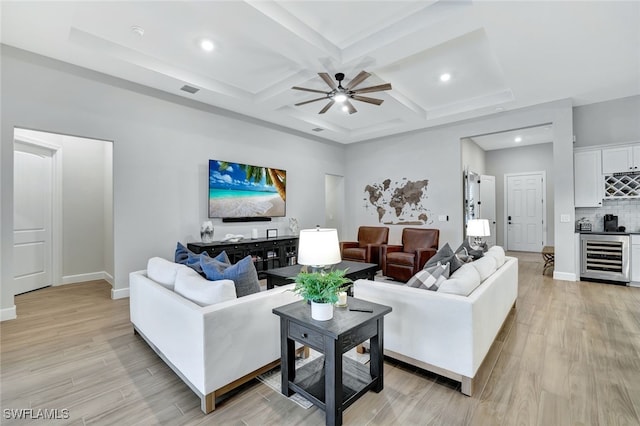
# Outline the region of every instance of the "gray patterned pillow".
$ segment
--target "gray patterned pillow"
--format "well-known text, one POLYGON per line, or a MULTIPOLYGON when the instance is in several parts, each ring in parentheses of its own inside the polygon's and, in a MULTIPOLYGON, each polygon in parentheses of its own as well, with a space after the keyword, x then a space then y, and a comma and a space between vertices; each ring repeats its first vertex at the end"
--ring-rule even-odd
POLYGON ((406 285, 411 287, 437 291, 440 286, 449 277, 450 263, 443 265, 439 262, 436 265, 425 268, 418 272, 408 281, 406 285))

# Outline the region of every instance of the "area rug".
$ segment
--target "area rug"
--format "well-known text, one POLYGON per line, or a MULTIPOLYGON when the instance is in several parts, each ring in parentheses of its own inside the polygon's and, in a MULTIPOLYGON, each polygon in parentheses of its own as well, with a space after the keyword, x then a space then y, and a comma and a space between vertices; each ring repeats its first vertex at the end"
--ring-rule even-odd
MULTIPOLYGON (((285 397, 281 392, 281 371, 279 366, 271 370, 258 376, 258 380, 268 386, 282 396, 285 397)), ((361 354, 357 353, 356 349, 354 348, 343 355, 363 364, 368 364, 369 360, 369 353, 361 354)), ((288 399, 294 402, 303 408, 308 409, 314 405, 301 395, 294 393, 288 399)), ((296 358, 296 368, 297 369, 319 357, 322 356, 318 351, 310 350, 310 354, 308 358, 296 358)))

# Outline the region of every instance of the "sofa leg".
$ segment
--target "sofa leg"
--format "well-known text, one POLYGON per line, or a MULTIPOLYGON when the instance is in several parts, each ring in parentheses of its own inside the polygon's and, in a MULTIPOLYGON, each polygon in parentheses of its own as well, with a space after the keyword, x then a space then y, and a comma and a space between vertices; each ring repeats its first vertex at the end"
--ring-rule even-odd
POLYGON ((469 378, 464 376, 462 376, 461 385, 461 391, 464 395, 468 396, 472 396, 473 390, 473 378, 469 378))
POLYGON ((215 410, 215 392, 212 392, 202 397, 201 402, 201 408, 204 413, 207 414, 215 410))

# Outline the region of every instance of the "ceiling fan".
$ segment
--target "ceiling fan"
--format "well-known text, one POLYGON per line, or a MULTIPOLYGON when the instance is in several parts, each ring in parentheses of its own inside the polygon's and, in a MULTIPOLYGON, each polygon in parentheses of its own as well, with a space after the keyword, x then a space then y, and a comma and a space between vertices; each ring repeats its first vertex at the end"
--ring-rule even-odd
POLYGON ((381 91, 393 89, 390 83, 386 83, 379 85, 358 89, 354 88, 368 78, 372 74, 362 71, 348 83, 347 87, 343 87, 341 83, 345 76, 342 72, 335 74, 335 79, 338 83, 337 86, 328 73, 317 73, 327 84, 332 89, 329 91, 325 91, 294 86, 292 89, 317 93, 322 93, 326 96, 294 104, 298 106, 322 100, 329 99, 329 103, 320 110, 318 114, 323 114, 336 103, 342 103, 350 115, 358 111, 352 104, 349 99, 370 103, 376 105, 382 104, 383 100, 379 99, 362 96, 359 94, 381 91))

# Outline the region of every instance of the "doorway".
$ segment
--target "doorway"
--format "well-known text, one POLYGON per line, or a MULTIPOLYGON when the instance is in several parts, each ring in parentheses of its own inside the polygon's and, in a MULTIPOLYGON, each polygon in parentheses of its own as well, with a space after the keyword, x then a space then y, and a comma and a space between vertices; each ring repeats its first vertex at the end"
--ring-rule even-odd
POLYGON ((344 202, 344 177, 336 175, 326 174, 325 177, 325 226, 328 228, 336 228, 340 239, 343 234, 344 202))
POLYGON ((113 142, 17 128, 14 132, 14 259, 15 267, 13 293, 19 294, 43 287, 104 279, 113 285, 113 142))
POLYGON ((506 219, 505 228, 505 249, 515 251, 540 252, 545 244, 544 228, 546 221, 546 192, 544 183, 546 179, 544 171, 512 174, 505 174, 505 215, 506 219))

